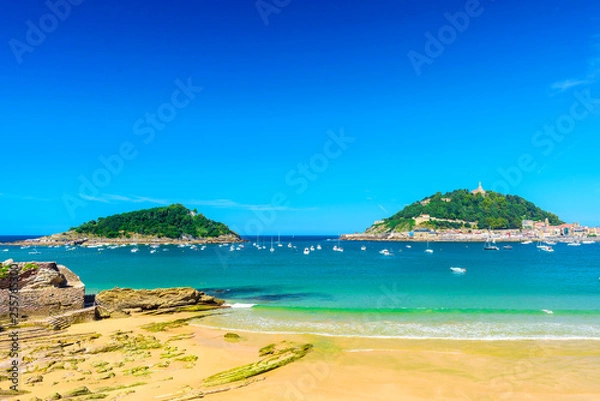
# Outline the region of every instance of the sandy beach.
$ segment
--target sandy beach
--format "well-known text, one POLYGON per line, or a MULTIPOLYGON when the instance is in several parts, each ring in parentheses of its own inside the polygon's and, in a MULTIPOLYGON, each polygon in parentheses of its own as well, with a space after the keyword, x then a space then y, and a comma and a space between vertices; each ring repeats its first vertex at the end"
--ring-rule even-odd
POLYGON ((48 399, 56 392, 63 396, 84 385, 92 393, 79 396, 74 399, 141 400, 176 400, 205 392, 205 398, 217 400, 463 400, 594 400, 600 398, 600 348, 597 341, 473 341, 378 339, 300 335, 284 335, 238 332, 240 339, 236 341, 225 340, 225 331, 185 324, 162 331, 150 331, 141 327, 149 324, 170 322, 195 316, 192 312, 162 316, 138 316, 77 324, 48 336, 24 342, 24 354, 29 362, 26 370, 37 369, 32 372, 22 372, 20 389, 31 392, 25 395, 5 398, 10 400, 48 399), (304 357, 289 364, 247 380, 208 388, 202 383, 203 379, 216 373, 259 361, 259 349, 270 344, 300 344, 313 343, 313 349, 304 357), (113 351, 108 347, 117 337, 126 338, 127 348, 113 351), (62 351, 59 363, 46 363, 62 351), (42 382, 24 384, 33 378, 42 376, 42 382), (39 352, 46 352, 46 358, 39 358, 39 352), (51 344, 60 344, 58 351, 51 344))

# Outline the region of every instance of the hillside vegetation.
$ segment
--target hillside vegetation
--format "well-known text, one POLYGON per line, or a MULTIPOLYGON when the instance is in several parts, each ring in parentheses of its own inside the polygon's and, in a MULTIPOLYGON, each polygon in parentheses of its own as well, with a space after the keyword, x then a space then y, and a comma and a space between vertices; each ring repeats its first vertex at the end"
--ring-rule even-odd
POLYGON ((196 211, 192 211, 180 204, 176 204, 166 207, 160 207, 118 214, 93 220, 71 229, 80 234, 87 234, 109 238, 130 237, 136 234, 174 239, 186 236, 197 238, 207 238, 230 234, 237 235, 228 228, 225 224, 211 220, 196 211))
POLYGON ((448 229, 453 228, 480 228, 503 229, 516 229, 521 228, 523 220, 543 221, 547 218, 550 224, 555 225, 564 223, 555 214, 547 212, 521 197, 513 195, 505 195, 490 191, 484 196, 480 194, 473 194, 464 188, 443 194, 439 192, 432 196, 407 206, 397 213, 381 222, 370 227, 367 231, 375 233, 409 231, 417 227, 448 229), (428 215, 433 219, 421 223, 417 226, 415 219, 423 215, 428 215))

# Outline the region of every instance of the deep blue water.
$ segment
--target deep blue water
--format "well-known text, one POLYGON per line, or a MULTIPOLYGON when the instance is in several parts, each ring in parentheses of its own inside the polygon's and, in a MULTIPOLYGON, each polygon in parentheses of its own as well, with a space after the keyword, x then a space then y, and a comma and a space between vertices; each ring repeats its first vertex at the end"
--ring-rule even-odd
POLYGON ((339 242, 324 237, 281 237, 282 246, 274 245, 275 252, 270 252, 271 237, 258 239, 267 249, 258 250, 252 244, 254 237, 240 251, 209 244, 204 251, 172 246, 162 247, 152 254, 149 246, 139 246, 139 253, 131 253, 131 247, 101 250, 78 247, 74 249, 37 247, 38 254, 29 254, 33 250, 10 247, 3 254, 16 260, 53 260, 66 265, 80 275, 90 293, 113 287, 149 288, 179 286, 192 286, 223 298, 237 307, 220 315, 202 320, 202 323, 235 329, 287 332, 310 332, 331 335, 492 339, 511 338, 600 338, 600 243, 573 247, 558 243, 554 253, 541 252, 535 245, 513 244, 513 250, 484 251, 478 243, 432 243, 433 254, 425 253, 426 244, 389 242, 340 242, 345 252, 334 252, 331 248, 339 242), (304 255, 302 249, 319 244, 324 248, 304 255), (449 267, 465 267, 466 274, 454 274, 449 267), (388 248, 394 255, 384 257, 378 251, 388 248), (290 240, 295 248, 286 247, 290 240))

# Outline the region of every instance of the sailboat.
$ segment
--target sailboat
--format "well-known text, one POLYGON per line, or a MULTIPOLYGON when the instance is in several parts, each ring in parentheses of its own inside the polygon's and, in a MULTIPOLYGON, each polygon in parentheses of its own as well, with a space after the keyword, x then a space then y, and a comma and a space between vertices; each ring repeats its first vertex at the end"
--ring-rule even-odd
POLYGON ((427 245, 426 245, 427 247, 425 251, 423 252, 429 253, 433 253, 433 249, 430 249, 429 246, 429 239, 427 239, 427 245))
POLYGON ((278 237, 277 244, 278 247, 282 247, 282 245, 280 241, 280 233, 278 233, 278 237))
POLYGON ((28 254, 41 254, 41 252, 37 251, 37 247, 35 246, 34 245, 33 251, 28 252, 28 254))
POLYGON ((270 252, 274 252, 275 250, 273 246, 273 239, 271 236, 271 243, 270 252))
POLYGON ((499 247, 495 245, 495 239, 493 239, 490 243, 490 237, 488 233, 488 238, 485 244, 483 249, 486 250, 498 251, 499 249, 499 247))
POLYGON ((339 236, 338 238, 338 243, 337 245, 333 247, 333 250, 338 252, 342 252, 344 251, 342 247, 339 245, 340 241, 339 236))

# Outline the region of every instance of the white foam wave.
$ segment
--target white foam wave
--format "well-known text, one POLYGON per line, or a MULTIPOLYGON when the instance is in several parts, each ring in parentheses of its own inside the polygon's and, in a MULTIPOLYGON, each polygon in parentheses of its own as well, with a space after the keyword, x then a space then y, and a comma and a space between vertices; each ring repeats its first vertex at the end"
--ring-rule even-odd
POLYGON ((232 308, 251 308, 257 304, 243 303, 235 303, 233 304, 226 304, 223 306, 228 306, 232 308))

